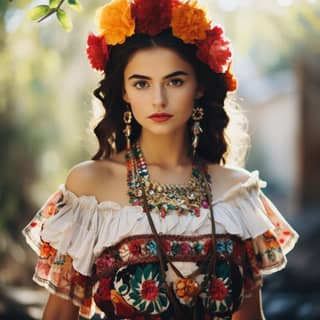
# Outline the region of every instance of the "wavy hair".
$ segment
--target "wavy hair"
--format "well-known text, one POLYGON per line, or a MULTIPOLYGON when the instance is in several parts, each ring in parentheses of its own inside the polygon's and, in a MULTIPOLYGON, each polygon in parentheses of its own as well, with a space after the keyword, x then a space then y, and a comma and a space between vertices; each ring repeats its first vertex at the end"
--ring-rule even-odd
MULTIPOLYGON (((227 103, 227 89, 223 74, 215 73, 205 64, 196 57, 196 49, 194 45, 184 43, 181 39, 174 37, 170 28, 155 36, 137 34, 127 39, 125 43, 112 47, 109 59, 105 67, 105 76, 100 82, 98 88, 94 90, 94 96, 102 102, 103 114, 94 129, 99 145, 98 150, 91 159, 95 160, 111 158, 113 153, 123 151, 126 146, 125 138, 123 132, 125 125, 123 121, 123 113, 128 109, 122 97, 124 90, 124 71, 131 56, 139 50, 156 47, 162 47, 172 49, 193 67, 199 86, 204 90, 204 95, 196 101, 196 106, 201 106, 204 110, 205 115, 201 122, 203 132, 200 137, 196 154, 209 163, 232 164, 243 165, 245 160, 248 147, 248 135, 246 131, 246 120, 238 106, 233 103, 227 103), (228 128, 232 128, 234 137, 238 142, 233 143, 232 135, 228 135, 228 128), (232 115, 235 115, 236 123, 232 124, 232 115)), ((141 132, 141 127, 133 117, 131 140, 136 142, 141 132)), ((189 154, 192 150, 191 145, 192 139, 191 128, 193 122, 191 118, 187 123, 189 135, 189 154)))

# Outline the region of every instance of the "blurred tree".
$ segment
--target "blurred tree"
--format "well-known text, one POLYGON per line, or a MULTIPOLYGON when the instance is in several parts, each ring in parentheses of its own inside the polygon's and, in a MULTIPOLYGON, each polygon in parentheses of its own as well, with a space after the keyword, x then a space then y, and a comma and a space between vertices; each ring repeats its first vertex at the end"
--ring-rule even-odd
MULTIPOLYGON (((91 143, 85 134, 85 129, 90 116, 91 92, 94 81, 89 82, 85 73, 90 71, 89 65, 85 64, 85 42, 84 37, 88 28, 85 23, 79 29, 84 28, 83 32, 73 34, 72 39, 62 32, 59 26, 46 23, 38 27, 24 18, 27 1, 0 1, 0 146, 2 155, 0 159, 0 244, 1 272, 0 281, 8 281, 15 278, 2 271, 6 269, 10 272, 14 271, 12 261, 23 263, 29 258, 13 248, 14 239, 21 238, 21 229, 32 216, 36 209, 57 186, 64 181, 66 171, 74 164, 89 157, 91 143), (53 32, 55 28, 60 31, 53 32)), ((75 22, 80 24, 80 15, 75 22)), ((15 276, 21 276, 17 270, 15 276)))

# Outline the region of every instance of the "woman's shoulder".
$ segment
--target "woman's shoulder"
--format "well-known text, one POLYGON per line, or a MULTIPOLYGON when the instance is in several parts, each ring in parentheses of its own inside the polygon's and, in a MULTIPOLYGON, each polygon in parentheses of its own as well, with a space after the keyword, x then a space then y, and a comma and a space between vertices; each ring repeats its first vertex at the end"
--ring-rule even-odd
POLYGON ((81 162, 73 166, 69 171, 66 177, 65 185, 66 189, 72 192, 78 196, 87 195, 92 195, 96 197, 98 201, 104 201, 106 196, 109 195, 112 190, 112 186, 123 176, 125 168, 125 164, 115 160, 107 159, 102 160, 89 160, 81 162))
POLYGON ((218 164, 208 164, 208 173, 210 174, 212 182, 212 192, 215 199, 219 199, 223 197, 228 191, 234 187, 245 183, 252 177, 252 173, 245 169, 240 167, 231 167, 225 166, 218 164))

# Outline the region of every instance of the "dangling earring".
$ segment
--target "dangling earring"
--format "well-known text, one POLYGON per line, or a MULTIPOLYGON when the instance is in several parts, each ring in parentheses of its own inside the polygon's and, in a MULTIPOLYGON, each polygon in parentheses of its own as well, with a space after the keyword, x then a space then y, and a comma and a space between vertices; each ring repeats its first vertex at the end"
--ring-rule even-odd
POLYGON ((197 107, 193 109, 192 118, 195 121, 192 127, 193 139, 192 143, 193 151, 193 156, 195 156, 197 147, 198 147, 199 137, 200 133, 204 132, 200 125, 200 121, 204 116, 204 109, 201 107, 197 107))
POLYGON ((130 134, 131 136, 131 128, 132 114, 130 110, 128 110, 124 112, 123 116, 123 120, 125 124, 125 128, 123 131, 124 134, 126 138, 126 147, 128 151, 131 147, 130 134))

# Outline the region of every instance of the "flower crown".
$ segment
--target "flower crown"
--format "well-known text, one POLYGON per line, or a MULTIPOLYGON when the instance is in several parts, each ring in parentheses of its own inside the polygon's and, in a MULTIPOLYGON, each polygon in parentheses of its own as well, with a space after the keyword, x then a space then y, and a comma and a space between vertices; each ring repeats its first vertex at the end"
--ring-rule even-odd
POLYGON ((87 42, 87 52, 88 58, 93 68, 99 71, 104 71, 107 62, 109 58, 109 52, 111 47, 125 42, 128 37, 138 33, 153 36, 168 28, 172 28, 172 34, 187 44, 194 44, 197 48, 197 56, 200 60, 208 65, 214 72, 223 74, 225 79, 228 91, 234 91, 237 87, 237 81, 231 70, 231 61, 232 56, 231 47, 231 42, 224 38, 223 30, 220 26, 214 25, 208 19, 205 11, 197 6, 197 1, 169 0, 113 0, 97 10, 98 36, 90 32, 87 42))

